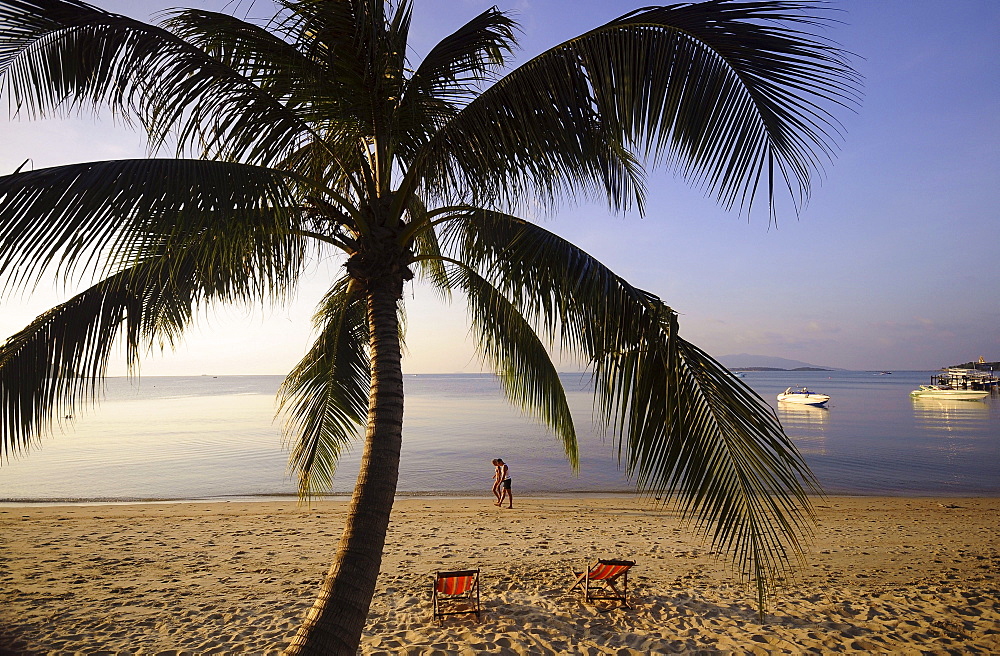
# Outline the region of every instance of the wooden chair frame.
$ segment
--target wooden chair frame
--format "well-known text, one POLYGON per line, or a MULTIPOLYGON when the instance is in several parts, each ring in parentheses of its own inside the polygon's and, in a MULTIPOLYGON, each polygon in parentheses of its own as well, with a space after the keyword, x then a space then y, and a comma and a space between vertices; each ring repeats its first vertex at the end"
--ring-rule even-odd
POLYGON ((481 618, 481 606, 479 577, 480 569, 442 572, 437 572, 432 583, 432 592, 434 619, 440 620, 447 615, 475 614, 478 622, 481 618))
POLYGON ((635 561, 608 559, 599 559, 584 572, 574 572, 575 582, 571 587, 570 592, 580 586, 584 591, 584 595, 587 602, 606 600, 619 601, 623 607, 632 608, 627 602, 628 588, 628 571, 635 565, 635 561))

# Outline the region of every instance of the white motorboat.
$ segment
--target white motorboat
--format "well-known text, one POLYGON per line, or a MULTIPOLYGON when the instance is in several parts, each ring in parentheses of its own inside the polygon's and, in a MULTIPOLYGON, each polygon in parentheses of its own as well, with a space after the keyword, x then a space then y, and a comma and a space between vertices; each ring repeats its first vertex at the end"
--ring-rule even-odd
POLYGON ((990 394, 988 391, 959 389, 944 385, 921 385, 919 389, 915 390, 910 393, 912 397, 917 398, 951 399, 954 400, 981 400, 990 394))
POLYGON ((830 399, 829 395, 822 394, 811 391, 804 387, 796 389, 789 387, 784 392, 777 395, 777 401, 782 402, 795 403, 804 405, 821 406, 827 403, 830 399))

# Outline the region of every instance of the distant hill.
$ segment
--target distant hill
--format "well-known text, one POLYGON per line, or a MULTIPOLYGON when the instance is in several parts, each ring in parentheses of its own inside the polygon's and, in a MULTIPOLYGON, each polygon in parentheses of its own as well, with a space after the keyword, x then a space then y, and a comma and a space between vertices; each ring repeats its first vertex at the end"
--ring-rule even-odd
POLYGON ((757 370, 787 370, 813 371, 835 370, 837 368, 821 366, 800 361, 771 356, 744 354, 732 354, 715 358, 722 364, 730 369, 757 370))

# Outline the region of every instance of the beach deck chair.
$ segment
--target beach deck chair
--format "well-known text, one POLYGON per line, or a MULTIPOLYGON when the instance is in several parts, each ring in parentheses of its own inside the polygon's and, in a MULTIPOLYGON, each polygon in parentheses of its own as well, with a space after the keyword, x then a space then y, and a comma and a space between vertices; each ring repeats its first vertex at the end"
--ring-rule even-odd
POLYGON ((619 601, 623 607, 631 608, 627 602, 628 584, 628 571, 635 565, 635 561, 621 560, 608 560, 600 559, 583 572, 574 572, 575 580, 569 591, 580 587, 584 592, 585 600, 589 602, 597 600, 610 600, 619 601))
POLYGON ((433 582, 432 589, 434 620, 441 620, 445 615, 476 614, 477 621, 481 619, 481 612, 479 578, 479 569, 443 572, 437 572, 433 582))

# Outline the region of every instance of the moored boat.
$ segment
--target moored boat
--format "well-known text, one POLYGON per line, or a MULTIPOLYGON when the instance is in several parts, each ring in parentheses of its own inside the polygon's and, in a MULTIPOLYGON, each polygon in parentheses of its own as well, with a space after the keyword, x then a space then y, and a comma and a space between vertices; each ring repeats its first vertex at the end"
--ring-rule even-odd
POLYGON ((784 392, 777 395, 777 401, 782 402, 795 403, 804 405, 821 406, 827 403, 830 399, 829 395, 822 394, 811 391, 804 387, 799 388, 794 391, 792 387, 788 387, 784 392))
POLYGON ((960 400, 981 400, 990 394, 988 391, 980 390, 958 389, 944 385, 921 385, 919 389, 915 390, 910 393, 913 398, 930 398, 960 400))

